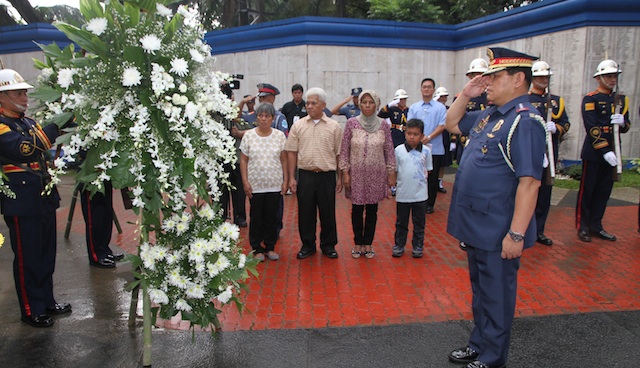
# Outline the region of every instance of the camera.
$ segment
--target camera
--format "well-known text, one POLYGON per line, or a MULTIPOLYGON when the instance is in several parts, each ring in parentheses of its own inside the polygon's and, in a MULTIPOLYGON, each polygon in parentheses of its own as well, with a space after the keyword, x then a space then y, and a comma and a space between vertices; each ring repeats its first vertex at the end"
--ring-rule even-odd
POLYGON ((240 79, 243 79, 245 75, 241 74, 234 74, 230 76, 232 77, 230 78, 234 78, 230 81, 228 81, 228 85, 230 89, 239 89, 240 87, 240 79))

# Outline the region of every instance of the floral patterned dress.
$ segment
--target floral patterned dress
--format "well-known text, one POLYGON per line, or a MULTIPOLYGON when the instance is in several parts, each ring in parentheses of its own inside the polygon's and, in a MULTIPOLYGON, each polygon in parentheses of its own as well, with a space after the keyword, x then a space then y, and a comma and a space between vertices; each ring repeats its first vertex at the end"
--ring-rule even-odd
POLYGON ((389 126, 386 122, 382 122, 379 129, 372 134, 364 130, 356 118, 351 118, 346 123, 342 141, 339 162, 339 170, 348 170, 351 177, 351 190, 345 190, 345 194, 355 205, 376 204, 388 196, 388 175, 395 172, 396 167, 395 154, 389 126))

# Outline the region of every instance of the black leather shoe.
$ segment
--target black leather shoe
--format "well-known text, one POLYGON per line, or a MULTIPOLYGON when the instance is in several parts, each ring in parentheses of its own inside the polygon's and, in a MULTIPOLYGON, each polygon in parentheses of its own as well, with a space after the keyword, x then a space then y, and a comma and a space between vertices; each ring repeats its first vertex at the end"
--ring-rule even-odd
POLYGON ((113 253, 115 254, 111 254, 107 255, 107 257, 115 262, 122 260, 125 256, 123 253, 113 253))
POLYGON ((554 242, 543 234, 539 234, 537 238, 537 242, 547 246, 551 246, 553 243, 554 242))
POLYGON ((439 187, 438 190, 438 192, 443 193, 447 193, 447 190, 443 187, 439 187))
POLYGON ((243 228, 248 226, 247 223, 248 222, 244 219, 239 218, 235 220, 235 224, 240 227, 244 227, 243 228))
POLYGON ((592 241, 591 237, 588 232, 589 231, 583 230, 579 230, 578 235, 579 239, 584 242, 590 242, 592 241))
POLYGON ((304 259, 308 257, 309 257, 317 252, 316 249, 310 250, 305 250, 303 249, 299 251, 296 257, 298 258, 296 259, 304 259))
POLYGON ((449 357, 449 361, 456 363, 471 363, 475 361, 479 355, 479 353, 467 346, 467 347, 457 349, 450 352, 449 357))
POLYGON ((89 266, 92 266, 100 268, 115 268, 116 266, 115 262, 111 259, 107 257, 101 259, 96 262, 91 261, 89 266))
POLYGON ((427 214, 431 214, 434 213, 434 207, 430 206, 427 206, 426 211, 427 214))
POLYGON ((333 259, 338 258, 338 253, 333 249, 327 251, 323 251, 323 254, 329 258, 333 259))
POLYGON ((470 363, 464 368, 505 368, 506 366, 505 364, 499 365, 489 365, 480 361, 475 361, 470 363))
POLYGON ((72 311, 71 306, 69 303, 56 303, 54 306, 46 308, 48 314, 59 315, 71 312, 72 311))
POLYGON ((609 233, 604 230, 601 230, 594 235, 596 235, 600 238, 605 240, 612 241, 616 241, 617 239, 618 238, 614 235, 609 233))
POLYGON ((52 318, 45 314, 42 314, 37 316, 23 317, 21 319, 22 321, 32 326, 33 327, 49 327, 53 326, 54 322, 52 318))
POLYGON ((459 244, 460 249, 466 252, 467 250, 467 245, 463 242, 460 241, 459 244))

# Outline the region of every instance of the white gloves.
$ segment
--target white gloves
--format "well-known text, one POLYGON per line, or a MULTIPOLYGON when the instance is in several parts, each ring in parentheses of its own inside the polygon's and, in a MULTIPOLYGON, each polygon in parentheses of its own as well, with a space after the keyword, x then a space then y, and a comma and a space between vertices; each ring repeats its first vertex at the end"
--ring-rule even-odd
POLYGON ((611 151, 610 151, 606 153, 605 153, 603 157, 611 166, 615 167, 617 164, 617 159, 615 153, 611 151))
POLYGON ((546 130, 551 133, 553 134, 556 133, 557 129, 555 122, 551 121, 548 121, 546 124, 546 130))
POLYGON ((622 114, 612 114, 611 117, 611 124, 616 124, 621 126, 625 126, 624 117, 622 114))
POLYGON ((451 151, 455 151, 456 149, 456 144, 455 142, 451 142, 450 145, 449 150, 451 151))
POLYGON ((388 107, 395 107, 399 104, 400 100, 398 99, 396 99, 394 100, 390 102, 389 101, 388 107))
POLYGON ((547 169, 546 168, 550 165, 549 164, 548 158, 546 152, 543 157, 543 168, 547 169))

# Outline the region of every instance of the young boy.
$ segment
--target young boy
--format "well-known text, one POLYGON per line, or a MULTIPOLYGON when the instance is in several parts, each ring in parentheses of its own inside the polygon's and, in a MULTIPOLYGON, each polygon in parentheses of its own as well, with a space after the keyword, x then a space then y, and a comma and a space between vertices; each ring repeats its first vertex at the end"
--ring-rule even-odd
POLYGON ((395 148, 397 172, 396 194, 397 212, 395 243, 392 252, 392 257, 399 257, 403 255, 408 232, 409 215, 412 214, 413 232, 412 245, 413 249, 412 255, 415 259, 423 256, 425 217, 428 197, 427 182, 428 171, 433 169, 431 149, 422 144, 424 125, 422 120, 413 118, 407 122, 407 129, 405 133, 406 142, 395 148))

